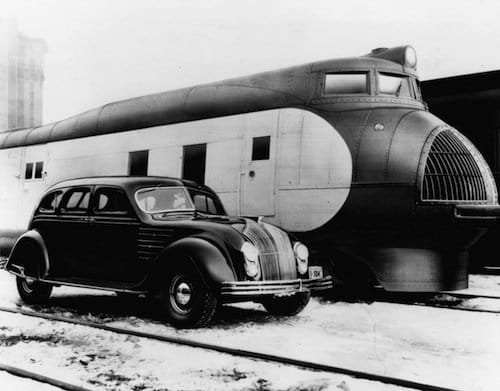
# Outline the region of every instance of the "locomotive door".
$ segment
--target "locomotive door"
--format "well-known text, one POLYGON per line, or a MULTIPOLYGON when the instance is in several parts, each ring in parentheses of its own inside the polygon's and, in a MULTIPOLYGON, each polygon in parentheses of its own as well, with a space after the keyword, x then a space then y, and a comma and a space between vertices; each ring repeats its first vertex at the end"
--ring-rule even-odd
POLYGON ((276 154, 276 138, 278 118, 278 111, 273 111, 254 113, 248 114, 245 119, 244 134, 243 164, 241 174, 241 188, 240 209, 241 215, 254 216, 267 216, 271 217, 275 215, 275 176, 276 154))
POLYGON ((8 151, 2 151, 0 158, 0 163, 1 167, 0 172, 0 221, 2 221, 2 227, 10 229, 20 229, 21 225, 18 220, 20 203, 19 196, 21 191, 22 163, 23 150, 19 149, 8 151))

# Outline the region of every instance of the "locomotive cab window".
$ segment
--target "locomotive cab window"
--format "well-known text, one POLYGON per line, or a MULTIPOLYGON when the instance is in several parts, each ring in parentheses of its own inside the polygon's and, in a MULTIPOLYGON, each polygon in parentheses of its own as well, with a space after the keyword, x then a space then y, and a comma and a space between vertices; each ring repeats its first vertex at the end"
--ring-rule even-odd
POLYGON ((324 93, 327 95, 333 95, 368 94, 368 74, 363 72, 364 73, 348 73, 326 74, 325 77, 324 93))
POLYGON ((379 73, 378 76, 378 93, 382 95, 390 95, 398 97, 409 98, 413 98, 411 92, 410 81, 409 77, 400 75, 379 73))

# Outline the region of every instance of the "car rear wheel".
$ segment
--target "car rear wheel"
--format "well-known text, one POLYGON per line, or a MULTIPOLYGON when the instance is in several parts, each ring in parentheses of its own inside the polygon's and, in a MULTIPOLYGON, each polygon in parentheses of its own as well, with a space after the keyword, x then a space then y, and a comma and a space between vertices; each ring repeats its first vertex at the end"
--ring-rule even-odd
POLYGON ((301 293, 296 293, 290 296, 284 296, 282 297, 276 296, 268 298, 262 301, 263 305, 268 312, 274 315, 287 316, 291 316, 295 315, 299 313, 306 307, 309 302, 310 298, 310 292, 299 292, 301 293))
POLYGON ((162 309, 168 320, 172 325, 178 328, 190 328, 203 327, 207 325, 213 316, 216 310, 218 301, 214 294, 202 279, 198 271, 188 264, 186 261, 182 266, 177 267, 174 271, 170 272, 165 285, 160 292, 160 300, 162 309))
POLYGON ((31 279, 27 278, 16 277, 16 284, 18 292, 21 298, 24 302, 29 304, 42 303, 47 301, 52 291, 52 285, 31 279))

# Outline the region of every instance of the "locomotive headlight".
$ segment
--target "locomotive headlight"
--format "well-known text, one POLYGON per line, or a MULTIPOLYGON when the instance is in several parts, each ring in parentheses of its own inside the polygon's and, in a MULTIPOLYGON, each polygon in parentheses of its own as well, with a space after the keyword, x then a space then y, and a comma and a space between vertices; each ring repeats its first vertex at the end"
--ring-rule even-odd
POLYGON ((299 242, 295 242, 293 248, 295 255, 297 263, 297 267, 298 271, 300 274, 304 274, 307 272, 308 268, 308 262, 309 252, 307 247, 303 244, 299 242))
POLYGON ((416 69, 417 63, 417 58, 415 49, 411 46, 406 46, 405 51, 404 58, 405 56, 404 62, 405 60, 405 66, 410 67, 414 69, 416 69))
POLYGON ((248 277, 255 279, 259 278, 260 272, 260 266, 258 257, 259 253, 257 248, 252 244, 246 241, 241 248, 241 252, 243 253, 245 261, 245 271, 248 277))

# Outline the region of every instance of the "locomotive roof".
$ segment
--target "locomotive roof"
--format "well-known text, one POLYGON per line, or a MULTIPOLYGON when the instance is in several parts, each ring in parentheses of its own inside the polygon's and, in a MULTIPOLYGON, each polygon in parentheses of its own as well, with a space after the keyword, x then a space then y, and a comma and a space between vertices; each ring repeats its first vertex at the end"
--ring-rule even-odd
MULTIPOLYGON (((340 59, 325 60, 278 70, 165 92, 142 96, 107 104, 57 122, 32 128, 12 130, 0 133, 0 149, 17 147, 120 132, 169 124, 244 113, 286 107, 305 108, 317 94, 317 84, 321 78, 314 78, 311 74, 321 74, 329 72, 369 70, 375 68, 381 71, 403 73, 415 75, 416 70, 372 53, 365 56, 340 59)), ((388 49, 392 51, 407 47, 388 49)))

